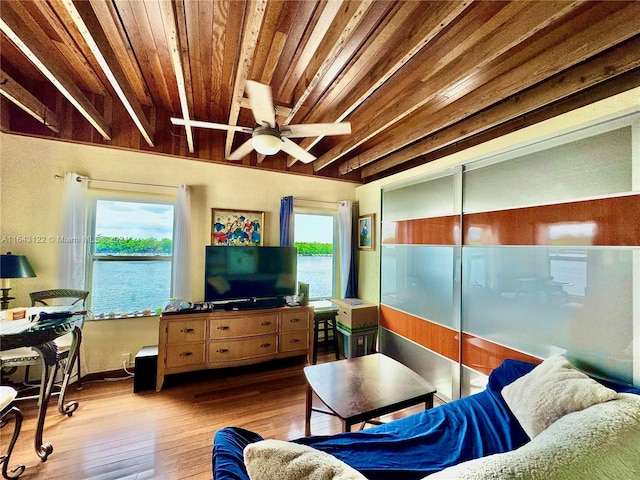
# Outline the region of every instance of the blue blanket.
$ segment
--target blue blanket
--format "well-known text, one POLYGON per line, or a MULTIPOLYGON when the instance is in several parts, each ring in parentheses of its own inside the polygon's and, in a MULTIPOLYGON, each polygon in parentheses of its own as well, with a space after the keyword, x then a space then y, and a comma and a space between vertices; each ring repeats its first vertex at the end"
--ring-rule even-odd
MULTIPOLYGON (((487 387, 484 391, 408 417, 362 431, 328 436, 314 436, 301 438, 294 441, 323 451, 335 456, 359 471, 370 480, 397 479, 421 479, 427 475, 464 461, 513 450, 525 444, 529 439, 507 406, 500 393, 502 388, 533 369, 535 365, 513 360, 506 360, 491 373, 487 387)), ((229 427, 216 432, 214 439, 213 464, 215 480, 249 480, 242 459, 242 450, 247 444, 263 439, 258 434, 233 427, 229 427)))
POLYGON ((533 365, 507 362, 491 374, 488 388, 483 392, 396 421, 363 431, 323 437, 307 437, 294 441, 308 445, 331 454, 358 470, 370 480, 393 479, 418 479, 460 462, 518 448, 529 440, 517 421, 504 402, 500 394, 502 388, 533 368, 533 365))

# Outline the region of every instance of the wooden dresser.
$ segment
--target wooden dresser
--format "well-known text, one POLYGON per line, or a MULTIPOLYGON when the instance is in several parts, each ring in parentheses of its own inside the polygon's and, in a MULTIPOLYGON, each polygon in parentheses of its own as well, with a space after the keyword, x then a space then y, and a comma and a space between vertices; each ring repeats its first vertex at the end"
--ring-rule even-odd
POLYGON ((160 391, 163 385, 165 375, 207 369, 231 367, 252 364, 280 358, 306 355, 309 362, 311 355, 311 339, 313 324, 313 308, 306 306, 267 309, 232 311, 218 311, 201 313, 162 315, 160 319, 158 351, 158 364, 156 382, 156 391, 160 391))

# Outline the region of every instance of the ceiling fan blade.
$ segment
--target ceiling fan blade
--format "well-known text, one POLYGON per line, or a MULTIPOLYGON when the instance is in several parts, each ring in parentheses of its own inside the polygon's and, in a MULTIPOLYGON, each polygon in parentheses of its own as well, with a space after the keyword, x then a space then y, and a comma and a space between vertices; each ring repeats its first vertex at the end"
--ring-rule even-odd
POLYGON ((351 126, 350 122, 343 122, 339 123, 322 123, 310 124, 288 125, 281 128, 281 135, 290 138, 310 137, 334 135, 345 135, 351 133, 351 126))
POLYGON ((237 131, 245 133, 252 133, 253 129, 249 127, 222 124, 211 122, 192 120, 185 120, 182 118, 177 118, 173 117, 169 119, 173 125, 188 125, 192 127, 196 127, 213 129, 217 129, 231 131, 237 131))
POLYGON ((235 161, 240 160, 250 153, 253 149, 252 139, 251 138, 245 142, 228 156, 227 159, 235 161))
POLYGON ((282 142, 281 150, 296 158, 304 163, 309 163, 314 161, 317 158, 294 142, 285 137, 281 137, 282 142))
POLYGON ((248 80, 246 83, 247 91, 252 111, 257 124, 263 126, 266 122, 271 128, 275 128, 275 110, 273 102, 271 86, 248 80))

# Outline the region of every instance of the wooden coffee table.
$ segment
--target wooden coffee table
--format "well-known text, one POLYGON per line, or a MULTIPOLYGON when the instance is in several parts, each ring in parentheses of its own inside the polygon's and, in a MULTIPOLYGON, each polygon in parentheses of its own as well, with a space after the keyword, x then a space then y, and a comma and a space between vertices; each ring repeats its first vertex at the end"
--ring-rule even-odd
POLYGON ((334 415, 341 419, 344 431, 351 431, 351 427, 355 424, 411 406, 424 402, 426 409, 433 407, 433 397, 436 390, 431 384, 409 368, 393 359, 382 354, 373 354, 344 360, 308 366, 303 369, 307 380, 305 434, 310 435, 310 423, 312 411, 334 415), (311 401, 314 392, 330 410, 314 408, 311 401))

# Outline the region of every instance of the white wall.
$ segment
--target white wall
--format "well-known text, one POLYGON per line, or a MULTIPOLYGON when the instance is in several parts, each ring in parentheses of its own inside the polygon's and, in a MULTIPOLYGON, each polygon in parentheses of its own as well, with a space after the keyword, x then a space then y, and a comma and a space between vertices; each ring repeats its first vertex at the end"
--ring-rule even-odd
MULTIPOLYGON (((64 182, 54 176, 72 172, 97 179, 167 185, 189 184, 191 188, 192 212, 192 300, 202 300, 204 284, 204 246, 210 243, 211 207, 265 211, 265 245, 279 245, 279 210, 281 197, 286 195, 324 201, 355 200, 355 183, 302 176, 151 154, 0 133, 0 221, 1 253, 10 252, 27 255, 38 277, 12 281, 12 307, 30 305, 28 292, 55 287, 56 243, 49 238, 59 236, 62 217, 61 208, 64 182), (30 238, 31 243, 18 240, 30 238)), ((83 331, 83 371, 92 373, 120 368, 120 354, 129 352, 133 357, 142 346, 157 344, 158 317, 87 322, 83 331)))
MULTIPOLYGON (((580 127, 594 124, 623 115, 640 111, 640 87, 564 114, 440 159, 400 173, 356 188, 356 197, 359 204, 360 215, 375 213, 379 228, 381 208, 381 191, 384 186, 431 174, 438 171, 475 161, 537 141, 553 137, 580 127)), ((376 235, 376 251, 359 252, 359 296, 367 301, 378 303, 380 292, 379 274, 380 270, 380 236, 376 235)), ((637 154, 634 158, 634 167, 637 173, 637 154)), ((640 148, 636 145, 636 151, 640 148)), ((634 188, 638 185, 636 181, 634 188)))

